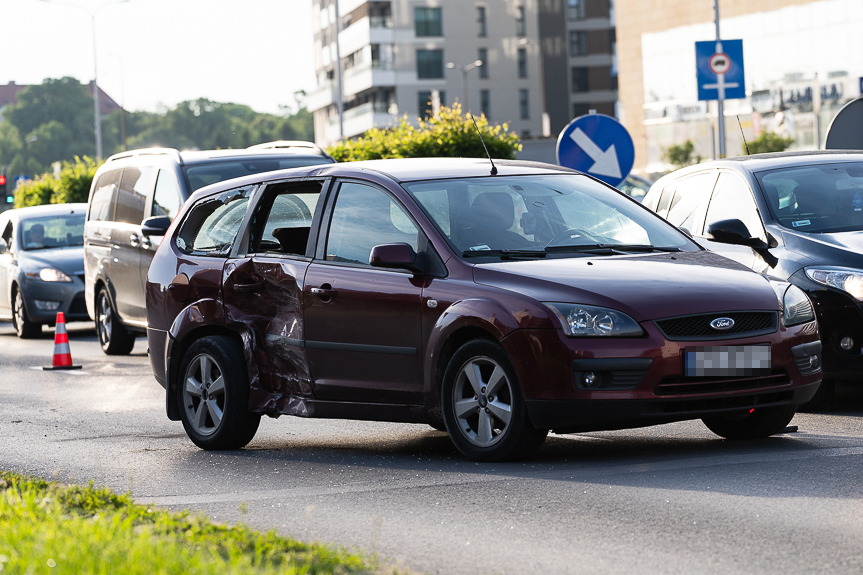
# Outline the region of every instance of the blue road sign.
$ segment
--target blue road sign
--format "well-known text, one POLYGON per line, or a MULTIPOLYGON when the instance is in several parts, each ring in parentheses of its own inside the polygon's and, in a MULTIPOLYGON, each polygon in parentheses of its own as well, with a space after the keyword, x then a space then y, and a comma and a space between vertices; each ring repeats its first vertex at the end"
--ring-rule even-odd
POLYGON ((746 97, 743 55, 743 40, 722 40, 720 41, 701 41, 695 43, 698 93, 698 100, 718 100, 722 92, 722 99, 740 99, 746 97))
POLYGON ((629 174, 633 166, 635 154, 633 141, 627 130, 614 118, 601 114, 591 114, 578 117, 569 123, 559 135, 556 151, 558 164, 587 173, 613 186, 618 186, 629 174))

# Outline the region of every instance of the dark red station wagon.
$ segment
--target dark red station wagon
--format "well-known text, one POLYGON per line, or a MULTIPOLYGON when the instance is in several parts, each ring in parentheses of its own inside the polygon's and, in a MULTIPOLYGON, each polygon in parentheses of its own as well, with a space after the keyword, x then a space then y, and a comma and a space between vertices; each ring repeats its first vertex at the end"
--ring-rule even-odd
POLYGON ((785 429, 799 404, 813 397, 821 381, 819 332, 810 301, 798 287, 769 279, 702 248, 682 232, 626 196, 584 174, 549 165, 500 161, 494 171, 486 159, 419 159, 332 164, 260 174, 213 185, 194 193, 170 227, 150 267, 147 286, 148 344, 155 377, 165 387, 168 418, 181 421, 193 443, 205 449, 238 449, 252 440, 263 414, 423 423, 448 432, 457 449, 476 461, 524 457, 540 447, 549 431, 561 433, 630 428, 698 418, 723 438, 761 438, 785 429))

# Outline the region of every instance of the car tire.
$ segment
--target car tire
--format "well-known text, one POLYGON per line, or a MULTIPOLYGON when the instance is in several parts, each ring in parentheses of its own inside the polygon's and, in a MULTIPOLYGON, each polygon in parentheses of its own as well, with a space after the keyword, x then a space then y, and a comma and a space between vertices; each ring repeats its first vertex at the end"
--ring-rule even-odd
POLYGON ((458 450, 471 460, 493 462, 525 458, 540 449, 549 431, 534 428, 530 421, 515 370, 503 348, 495 342, 479 339, 467 342, 457 350, 449 361, 444 374, 441 392, 441 403, 446 427, 451 439, 458 450))
POLYGON ((177 389, 181 420, 187 434, 194 444, 205 450, 230 450, 242 448, 252 440, 258 428, 262 416, 249 410, 249 396, 250 390, 244 354, 238 343, 224 336, 208 336, 194 342, 186 352, 180 367, 177 389))
POLYGON ((835 390, 835 382, 832 380, 822 380, 816 393, 810 400, 798 406, 797 412, 809 412, 807 413, 817 412, 827 408, 832 401, 835 390))
POLYGON ((764 438, 780 432, 786 428, 795 415, 796 409, 795 405, 758 408, 741 414, 712 416, 702 419, 703 423, 714 433, 726 439, 737 440, 764 438))
POLYGON ((42 330, 42 324, 31 322, 28 316, 23 296, 20 290, 16 290, 15 293, 13 315, 13 324, 16 330, 17 336, 22 339, 31 339, 40 337, 42 330))
POLYGON ((99 290, 96 300, 96 315, 95 324, 98 340, 104 353, 108 355, 127 355, 131 353, 135 343, 135 336, 126 329, 113 307, 107 289, 103 287, 99 290))

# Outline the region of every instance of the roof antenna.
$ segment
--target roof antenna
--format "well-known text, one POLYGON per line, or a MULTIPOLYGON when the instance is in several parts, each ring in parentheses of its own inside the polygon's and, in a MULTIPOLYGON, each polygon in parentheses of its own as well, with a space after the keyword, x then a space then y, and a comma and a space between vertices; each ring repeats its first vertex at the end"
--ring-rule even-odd
POLYGON ((751 155, 750 151, 749 150, 748 145, 745 138, 745 134, 743 132, 742 125, 739 118, 739 115, 735 116, 737 117, 738 123, 741 131, 741 135, 742 135, 747 155, 751 155))
POLYGON ((475 119, 469 111, 468 114, 472 120, 476 129, 484 149, 491 164, 491 168, 490 173, 492 176, 497 175, 498 171, 489 153, 475 119))

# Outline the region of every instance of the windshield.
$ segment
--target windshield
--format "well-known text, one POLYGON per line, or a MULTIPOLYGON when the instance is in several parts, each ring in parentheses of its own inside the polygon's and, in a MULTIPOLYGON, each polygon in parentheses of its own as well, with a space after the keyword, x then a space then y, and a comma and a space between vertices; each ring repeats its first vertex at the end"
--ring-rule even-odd
POLYGON ((649 250, 654 247, 671 250, 695 250, 700 249, 682 234, 644 208, 585 176, 563 174, 557 175, 454 179, 408 183, 403 185, 425 210, 459 253, 469 257, 473 255, 514 255, 506 252, 519 252, 525 256, 554 252, 573 253, 590 249, 611 253, 622 250, 649 250))
POLYGON ((818 233, 863 230, 863 162, 850 162, 799 166, 764 172, 756 174, 772 213, 781 226, 798 231, 818 233))
POLYGON ((206 186, 226 180, 254 174, 298 167, 332 163, 329 158, 323 156, 319 157, 295 157, 275 158, 223 161, 187 166, 182 169, 192 192, 206 186))
POLYGON ((84 214, 63 214, 65 215, 49 216, 24 220, 20 223, 21 228, 22 246, 24 250, 34 250, 83 245, 84 219, 84 214))

